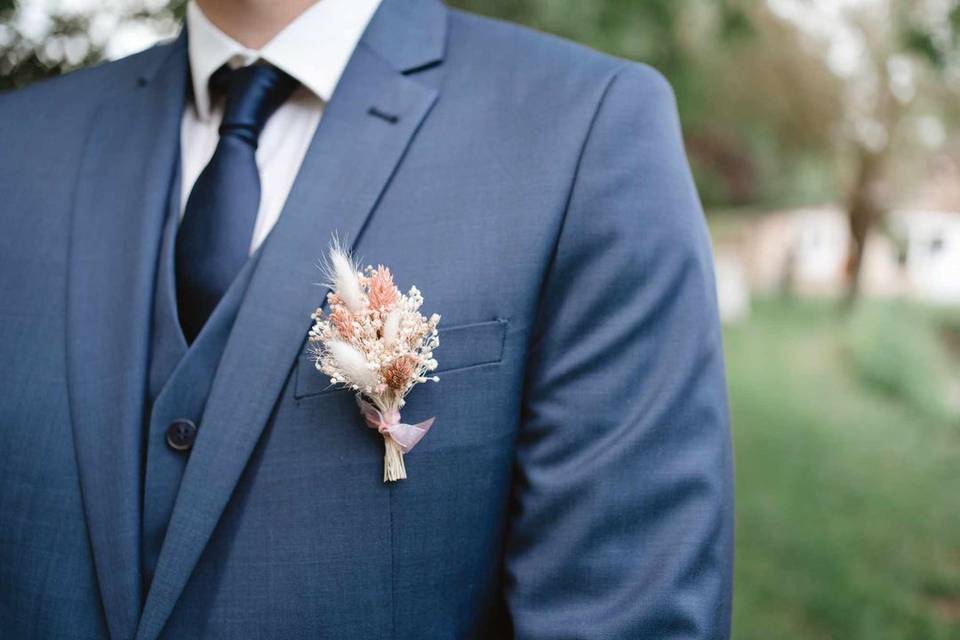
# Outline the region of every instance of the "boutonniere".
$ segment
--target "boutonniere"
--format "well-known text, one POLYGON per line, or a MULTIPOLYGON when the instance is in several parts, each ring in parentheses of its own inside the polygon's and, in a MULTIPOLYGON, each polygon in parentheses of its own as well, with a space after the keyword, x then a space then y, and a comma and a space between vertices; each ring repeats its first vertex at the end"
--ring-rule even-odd
POLYGON ((400 410, 405 406, 405 397, 416 384, 439 379, 429 375, 438 366, 432 352, 439 344, 437 326, 441 317, 435 313, 428 318, 419 313, 424 299, 416 286, 403 295, 396 286, 389 269, 381 265, 360 270, 348 253, 334 240, 324 268, 330 290, 327 296, 329 312, 318 309, 312 315, 314 322, 309 334, 316 368, 330 378, 331 383, 356 391, 356 401, 362 416, 368 426, 378 430, 384 441, 384 483, 407 478, 403 456, 411 451, 432 426, 434 417, 414 425, 401 422, 400 410))

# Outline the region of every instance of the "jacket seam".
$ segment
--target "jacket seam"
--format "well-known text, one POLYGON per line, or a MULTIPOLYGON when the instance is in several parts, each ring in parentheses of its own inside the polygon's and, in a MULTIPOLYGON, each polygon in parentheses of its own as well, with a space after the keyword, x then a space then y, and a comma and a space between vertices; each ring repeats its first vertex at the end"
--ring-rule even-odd
POLYGON ((626 68, 625 64, 615 69, 609 77, 601 93, 586 129, 578 154, 570 184, 565 200, 563 210, 551 251, 538 294, 536 310, 533 323, 534 331, 527 349, 527 358, 539 339, 538 330, 547 286, 556 264, 560 244, 570 211, 587 148, 591 139, 601 112, 612 89, 621 72, 626 68))

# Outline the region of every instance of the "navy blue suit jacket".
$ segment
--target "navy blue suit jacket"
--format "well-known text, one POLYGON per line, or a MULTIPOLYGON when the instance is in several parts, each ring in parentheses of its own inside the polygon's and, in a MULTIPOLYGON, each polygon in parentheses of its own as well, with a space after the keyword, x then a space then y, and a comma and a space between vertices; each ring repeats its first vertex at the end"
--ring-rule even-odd
POLYGON ((532 638, 724 638, 728 635, 732 556, 732 478, 724 373, 707 234, 684 152, 672 92, 658 72, 530 31, 452 11, 433 0, 385 0, 359 44, 326 111, 278 223, 267 240, 217 373, 149 591, 140 576, 144 409, 151 307, 163 216, 176 159, 187 78, 186 36, 131 57, 0 96, 0 630, 13 638, 532 638), (415 283, 427 298, 424 311, 442 313, 439 383, 421 385, 410 396, 405 419, 438 418, 432 431, 407 458, 408 481, 382 484, 382 441, 363 425, 350 392, 333 390, 302 353, 312 311, 325 297, 315 265, 336 230, 365 262, 389 264, 402 288, 415 283))

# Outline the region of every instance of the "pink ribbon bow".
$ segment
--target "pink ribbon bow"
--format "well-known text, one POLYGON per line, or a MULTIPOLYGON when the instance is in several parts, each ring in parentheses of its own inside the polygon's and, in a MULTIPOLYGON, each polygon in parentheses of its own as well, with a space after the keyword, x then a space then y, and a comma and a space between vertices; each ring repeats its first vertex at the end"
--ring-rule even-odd
POLYGON ((393 410, 385 414, 378 410, 374 405, 358 396, 356 401, 367 424, 370 428, 377 429, 380 434, 387 435, 396 442, 402 452, 406 454, 419 442, 431 427, 436 417, 432 417, 415 425, 400 422, 400 415, 398 411, 393 410))

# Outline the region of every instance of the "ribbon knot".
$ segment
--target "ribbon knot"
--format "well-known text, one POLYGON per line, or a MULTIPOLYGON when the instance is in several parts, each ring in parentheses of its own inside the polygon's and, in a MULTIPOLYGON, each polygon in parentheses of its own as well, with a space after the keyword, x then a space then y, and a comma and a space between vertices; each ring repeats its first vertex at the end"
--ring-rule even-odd
POLYGON ((434 422, 434 416, 414 425, 402 423, 400 413, 395 409, 383 413, 371 403, 357 395, 356 402, 368 427, 375 429, 381 434, 394 440, 404 454, 408 453, 426 434, 434 422))

